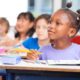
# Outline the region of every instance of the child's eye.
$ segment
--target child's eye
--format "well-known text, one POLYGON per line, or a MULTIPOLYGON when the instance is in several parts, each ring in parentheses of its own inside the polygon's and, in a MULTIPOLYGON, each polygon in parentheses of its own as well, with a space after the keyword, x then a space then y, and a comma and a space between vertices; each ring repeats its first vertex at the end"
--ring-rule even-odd
POLYGON ((60 25, 60 22, 56 22, 56 25, 60 25))

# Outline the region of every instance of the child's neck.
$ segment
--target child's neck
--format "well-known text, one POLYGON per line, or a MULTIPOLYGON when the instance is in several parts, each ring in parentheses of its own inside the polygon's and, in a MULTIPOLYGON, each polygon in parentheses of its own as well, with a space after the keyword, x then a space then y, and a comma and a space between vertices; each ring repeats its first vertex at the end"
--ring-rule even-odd
POLYGON ((50 43, 49 39, 44 39, 46 40, 38 40, 38 43, 40 47, 42 47, 49 44, 50 43))
POLYGON ((53 45, 52 46, 57 49, 64 49, 70 46, 71 44, 72 43, 68 40, 62 39, 64 40, 55 40, 53 41, 53 45))
POLYGON ((19 40, 24 40, 28 37, 24 34, 26 33, 21 33, 19 37, 19 40))

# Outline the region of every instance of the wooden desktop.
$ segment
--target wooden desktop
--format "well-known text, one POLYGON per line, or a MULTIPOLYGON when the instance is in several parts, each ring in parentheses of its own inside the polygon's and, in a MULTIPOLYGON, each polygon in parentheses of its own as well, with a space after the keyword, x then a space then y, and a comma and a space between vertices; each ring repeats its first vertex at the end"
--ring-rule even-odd
POLYGON ((34 76, 33 77, 35 80, 37 76, 40 80, 44 80, 42 79, 46 78, 46 80, 53 80, 55 77, 59 79, 56 80, 60 79, 58 80, 65 80, 63 79, 67 78, 67 80, 70 80, 72 77, 72 80, 80 80, 80 66, 78 65, 51 65, 45 64, 35 63, 31 63, 23 61, 22 61, 18 64, 13 65, 3 64, 1 62, 0 67, 0 69, 6 69, 8 74, 7 75, 6 79, 9 80, 16 80, 14 78, 17 74, 18 76, 21 75, 19 76, 24 75, 27 77, 28 77, 30 78, 26 80, 31 80, 30 76, 34 76))

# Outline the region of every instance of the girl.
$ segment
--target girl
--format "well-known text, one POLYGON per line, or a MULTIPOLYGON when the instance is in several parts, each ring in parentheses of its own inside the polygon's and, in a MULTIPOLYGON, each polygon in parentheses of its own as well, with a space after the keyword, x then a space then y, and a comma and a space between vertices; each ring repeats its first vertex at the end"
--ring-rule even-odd
MULTIPOLYGON (((39 50, 39 51, 43 53, 43 54, 40 55, 39 59, 44 60, 80 60, 80 45, 73 43, 70 41, 72 37, 74 37, 78 31, 80 27, 80 13, 78 13, 74 12, 69 9, 65 8, 67 9, 61 9, 54 13, 54 15, 52 15, 51 20, 50 26, 48 32, 51 43, 51 45, 46 46, 39 50)), ((29 54, 27 55, 28 59, 32 59, 37 58, 36 55, 38 53, 34 53, 34 56, 33 54, 29 54)), ((78 12, 80 12, 79 10, 78 12)))
POLYGON ((39 16, 35 21, 35 27, 36 33, 38 38, 29 38, 28 40, 24 41, 22 45, 26 48, 31 49, 37 49, 41 48, 41 47, 46 45, 49 44, 48 33, 48 26, 50 17, 51 16, 47 14, 43 14, 39 16))
POLYGON ((6 39, 10 39, 11 38, 7 35, 8 33, 9 27, 10 27, 9 23, 7 19, 3 17, 1 17, 0 20, 0 42, 6 39))
POLYGON ((33 35, 34 31, 35 31, 33 26, 34 20, 35 19, 33 15, 31 14, 33 13, 27 12, 23 12, 19 14, 17 18, 17 21, 15 29, 16 29, 16 35, 15 33, 16 41, 17 41, 21 42, 25 40, 26 39, 27 39, 33 35))
MULTIPOLYGON (((0 46, 4 46, 2 45, 4 41, 9 40, 10 40, 12 39, 8 36, 9 26, 10 28, 9 21, 4 17, 0 17, 0 46)), ((1 76, 8 74, 6 72, 6 70, 2 69, 0 69, 0 75, 1 73, 0 78, 0 80, 2 80, 2 77, 1 76)), ((1 50, 0 52, 1 54, 1 50)), ((4 76, 4 77, 5 77, 6 76, 4 76)))
POLYGON ((34 27, 33 26, 35 17, 34 19, 34 16, 31 14, 33 13, 27 12, 23 12, 19 14, 17 18, 17 21, 15 29, 16 29, 15 39, 13 40, 7 41, 3 43, 3 45, 8 46, 14 46, 19 45, 26 39, 27 39, 32 36, 35 31, 34 27))
MULTIPOLYGON (((19 47, 24 47, 28 49, 37 49, 37 50, 42 47, 49 44, 50 42, 49 43, 48 32, 48 28, 50 17, 51 16, 47 14, 43 14, 38 17, 36 19, 34 25, 35 23, 35 28, 37 36, 37 38, 29 38, 29 39, 24 41, 22 44, 23 45, 19 47)), ((24 79, 25 80, 27 79, 23 76, 15 76, 17 77, 21 80, 24 79)), ((36 51, 32 50, 30 51, 33 53, 36 51)), ((28 57, 27 58, 28 60, 28 57)), ((34 59, 35 59, 35 58, 34 57, 34 59)))

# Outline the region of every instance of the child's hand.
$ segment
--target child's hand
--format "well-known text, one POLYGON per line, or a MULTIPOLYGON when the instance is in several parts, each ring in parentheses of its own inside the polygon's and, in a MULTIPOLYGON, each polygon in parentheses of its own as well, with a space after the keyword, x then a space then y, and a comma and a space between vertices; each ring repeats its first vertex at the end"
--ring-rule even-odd
POLYGON ((39 59, 39 52, 35 50, 30 50, 30 51, 27 55, 27 59, 31 60, 35 60, 39 59))
POLYGON ((15 41, 13 40, 4 40, 6 41, 1 41, 0 44, 0 46, 14 46, 15 45, 15 41))

